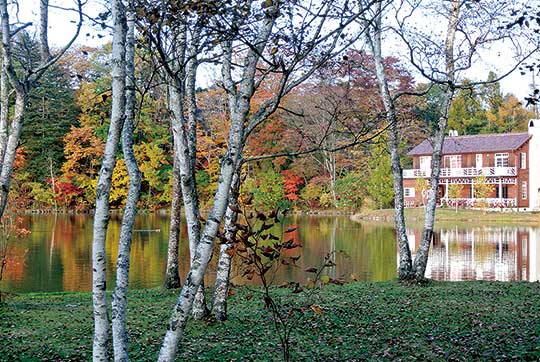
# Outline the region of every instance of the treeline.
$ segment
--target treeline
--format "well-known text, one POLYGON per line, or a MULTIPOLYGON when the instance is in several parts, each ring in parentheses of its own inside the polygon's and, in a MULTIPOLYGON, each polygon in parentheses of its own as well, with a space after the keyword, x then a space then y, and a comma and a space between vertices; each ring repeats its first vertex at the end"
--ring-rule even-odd
MULTIPOLYGON (((349 51, 343 58, 329 63, 309 82, 299 87, 284 99, 282 107, 262 127, 256 128, 247 143, 241 193, 246 197, 252 197, 256 208, 339 209, 383 208, 393 206, 392 177, 382 119, 384 113, 373 72, 372 59, 363 52, 349 51)), ((72 50, 48 71, 37 87, 32 90, 20 145, 17 152, 11 202, 16 208, 35 209, 86 210, 94 207, 97 180, 107 134, 111 105, 110 44, 99 48, 82 47, 72 50)), ((169 112, 165 103, 165 88, 157 82, 156 71, 143 55, 138 53, 136 64, 139 78, 134 149, 142 175, 140 207, 149 210, 169 207, 172 196, 173 152, 169 112)), ((526 120, 532 116, 514 95, 502 93, 498 81, 458 91, 449 112, 449 127, 463 134, 514 132, 526 130, 526 120)), ((203 208, 209 206, 216 188, 220 158, 225 151, 229 120, 225 93, 218 83, 206 89, 198 89, 197 96, 202 111, 198 134, 196 180, 203 208)), ((404 151, 426 138, 436 121, 436 108, 443 94, 439 87, 433 87, 424 97, 403 97, 400 115, 403 138, 401 142, 404 151)), ((114 171, 110 201, 113 208, 122 208, 127 197, 129 178, 121 153, 114 171)), ((424 85, 415 83, 411 75, 396 58, 385 58, 385 64, 397 91, 421 91, 424 85)), ((252 102, 261 104, 276 84, 270 78, 255 95, 252 102)), ((497 76, 490 72, 486 79, 491 82, 497 76)), ((404 167, 410 162, 405 158, 404 167)))

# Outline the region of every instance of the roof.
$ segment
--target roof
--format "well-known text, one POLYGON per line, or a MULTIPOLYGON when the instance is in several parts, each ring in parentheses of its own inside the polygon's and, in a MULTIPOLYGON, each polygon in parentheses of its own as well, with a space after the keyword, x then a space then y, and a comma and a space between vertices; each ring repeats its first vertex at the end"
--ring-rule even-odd
MULTIPOLYGON (((475 153, 479 153, 503 151, 513 151, 520 147, 529 140, 531 136, 527 133, 508 133, 504 134, 487 134, 456 136, 447 136, 444 141, 442 154, 448 154, 475 153)), ((423 155, 432 153, 431 139, 427 139, 409 151, 408 155, 423 155)))

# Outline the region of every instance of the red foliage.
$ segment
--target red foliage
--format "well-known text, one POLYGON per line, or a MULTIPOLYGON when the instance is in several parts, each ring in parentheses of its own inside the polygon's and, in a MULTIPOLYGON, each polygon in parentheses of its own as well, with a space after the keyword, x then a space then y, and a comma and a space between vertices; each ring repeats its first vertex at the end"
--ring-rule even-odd
MULTIPOLYGON (((60 204, 68 207, 74 205, 71 205, 76 198, 74 196, 80 196, 84 194, 84 190, 78 187, 71 182, 69 177, 67 181, 63 181, 55 180, 54 191, 56 196, 55 198, 60 204)), ((52 184, 52 179, 48 178, 45 180, 50 184, 52 184)))
POLYGON ((16 151, 16 156, 14 162, 14 169, 18 169, 19 168, 24 167, 26 160, 26 156, 24 151, 24 147, 18 147, 16 151))
POLYGON ((289 170, 285 170, 281 172, 282 173, 285 192, 285 197, 289 200, 293 201, 297 201, 299 198, 297 194, 299 190, 299 186, 300 186, 304 183, 301 177, 295 175, 289 170))

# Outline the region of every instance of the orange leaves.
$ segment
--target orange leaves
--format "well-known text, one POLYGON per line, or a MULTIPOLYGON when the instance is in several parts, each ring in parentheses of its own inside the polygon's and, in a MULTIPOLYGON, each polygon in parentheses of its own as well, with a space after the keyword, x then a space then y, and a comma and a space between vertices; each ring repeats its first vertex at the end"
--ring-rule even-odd
POLYGON ((285 196, 288 200, 295 201, 299 199, 297 192, 299 191, 299 187, 305 182, 300 177, 295 175, 289 170, 285 170, 281 172, 283 177, 283 181, 285 192, 285 196))
POLYGON ((16 170, 19 168, 24 167, 26 160, 26 155, 24 149, 24 147, 18 147, 16 151, 16 155, 14 163, 14 169, 16 170))

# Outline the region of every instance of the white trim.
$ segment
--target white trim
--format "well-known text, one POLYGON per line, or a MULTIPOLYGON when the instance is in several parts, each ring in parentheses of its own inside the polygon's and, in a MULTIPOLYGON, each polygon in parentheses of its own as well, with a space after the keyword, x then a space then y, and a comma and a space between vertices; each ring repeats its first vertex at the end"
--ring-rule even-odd
POLYGON ((405 187, 404 190, 404 197, 415 197, 415 188, 413 187, 405 187))
POLYGON ((476 154, 476 167, 477 169, 481 169, 483 166, 483 154, 476 154))
POLYGON ((495 167, 508 167, 509 163, 509 154, 507 153, 496 153, 495 156, 495 167))
POLYGON ((525 152, 521 152, 520 155, 520 169, 525 169, 527 168, 526 159, 526 154, 525 152))

